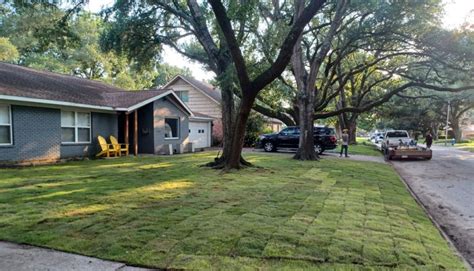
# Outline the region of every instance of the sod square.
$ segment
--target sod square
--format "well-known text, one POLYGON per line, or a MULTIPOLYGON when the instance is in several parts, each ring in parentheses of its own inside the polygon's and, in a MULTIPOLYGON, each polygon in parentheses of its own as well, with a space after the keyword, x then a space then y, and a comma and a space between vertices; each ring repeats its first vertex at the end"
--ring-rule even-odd
POLYGON ((214 152, 202 152, 193 154, 67 162, 63 164, 19 169, 0 169, 0 239, 43 246, 100 258, 163 269, 249 270, 428 270, 433 269, 462 270, 464 266, 410 195, 392 168, 387 165, 339 159, 326 158, 316 162, 295 161, 288 156, 253 153, 245 157, 259 167, 243 169, 237 172, 226 173, 200 166, 216 157, 214 152))
POLYGON ((398 261, 394 246, 388 245, 383 245, 380 243, 373 243, 365 242, 363 249, 363 257, 364 263, 369 265, 373 264, 378 265, 384 265, 388 266, 395 265, 399 262, 398 261))

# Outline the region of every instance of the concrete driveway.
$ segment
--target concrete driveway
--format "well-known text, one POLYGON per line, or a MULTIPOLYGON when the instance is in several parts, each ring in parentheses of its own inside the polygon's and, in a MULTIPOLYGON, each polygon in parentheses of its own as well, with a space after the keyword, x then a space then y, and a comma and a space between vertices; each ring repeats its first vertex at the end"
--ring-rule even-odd
POLYGON ((458 249, 464 256, 471 266, 474 266, 474 153, 463 151, 453 148, 433 146, 433 158, 429 161, 393 161, 393 166, 405 180, 429 212, 448 235, 458 249))

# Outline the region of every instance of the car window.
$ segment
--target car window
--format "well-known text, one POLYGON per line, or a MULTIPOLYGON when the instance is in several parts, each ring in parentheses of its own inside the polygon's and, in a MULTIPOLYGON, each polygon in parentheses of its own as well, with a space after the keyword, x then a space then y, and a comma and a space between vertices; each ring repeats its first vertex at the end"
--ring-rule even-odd
POLYGON ((288 135, 292 134, 294 129, 292 128, 287 128, 285 129, 280 132, 280 134, 284 135, 288 135))
POLYGON ((281 129, 280 134, 285 135, 287 135, 289 128, 286 128, 282 130, 281 129))
POLYGON ((297 128, 287 128, 285 129, 280 132, 280 134, 285 135, 298 135, 299 133, 299 129, 297 128))
POLYGON ((387 132, 386 137, 396 137, 400 138, 401 137, 408 137, 408 134, 405 132, 387 132))
POLYGON ((314 128, 314 133, 319 134, 330 135, 334 135, 335 133, 334 129, 332 128, 314 128))

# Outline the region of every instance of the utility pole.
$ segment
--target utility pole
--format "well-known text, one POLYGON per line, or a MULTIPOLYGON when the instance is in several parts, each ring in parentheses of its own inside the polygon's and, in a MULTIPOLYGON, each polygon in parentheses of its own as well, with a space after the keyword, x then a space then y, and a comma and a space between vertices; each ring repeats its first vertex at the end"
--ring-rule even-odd
POLYGON ((447 115, 445 130, 445 146, 447 146, 448 136, 449 121, 450 107, 450 102, 448 99, 447 115))

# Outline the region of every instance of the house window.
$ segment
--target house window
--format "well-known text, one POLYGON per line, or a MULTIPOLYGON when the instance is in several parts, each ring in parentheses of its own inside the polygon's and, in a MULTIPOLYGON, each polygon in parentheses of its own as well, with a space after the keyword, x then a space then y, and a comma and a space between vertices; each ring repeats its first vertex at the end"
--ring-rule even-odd
POLYGON ((179 137, 179 119, 177 118, 165 118, 165 139, 178 139, 179 137))
POLYGON ((91 113, 82 112, 66 111, 61 111, 61 143, 91 143, 91 113))
POLYGON ((187 103, 189 102, 189 92, 187 91, 175 91, 176 95, 184 102, 187 103))
POLYGON ((0 145, 11 145, 12 143, 12 125, 11 114, 11 110, 10 106, 6 105, 1 105, 0 103, 0 145))

